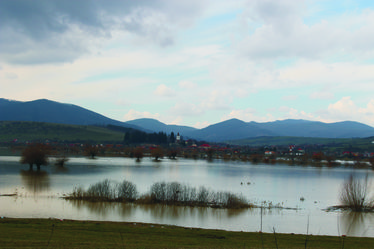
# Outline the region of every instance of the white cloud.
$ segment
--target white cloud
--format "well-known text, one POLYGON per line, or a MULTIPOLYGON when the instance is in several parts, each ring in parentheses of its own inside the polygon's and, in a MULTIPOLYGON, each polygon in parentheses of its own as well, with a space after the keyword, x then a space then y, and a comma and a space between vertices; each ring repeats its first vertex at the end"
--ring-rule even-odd
POLYGON ((296 95, 286 95, 288 96, 284 96, 283 95, 282 100, 287 101, 294 101, 298 99, 298 96, 296 95))
POLYGON ((374 53, 374 11, 369 9, 362 12, 355 12, 354 14, 340 15, 335 18, 307 24, 304 20, 307 16, 307 5, 303 3, 305 1, 288 1, 267 0, 263 1, 249 1, 246 11, 243 12, 242 18, 248 20, 249 24, 253 26, 251 34, 247 35, 238 43, 239 53, 247 56, 251 59, 272 59, 285 57, 298 58, 312 58, 327 59, 332 56, 341 55, 351 55, 369 58, 363 52, 371 54, 374 53))
POLYGON ((179 125, 183 125, 182 121, 183 123, 183 118, 180 116, 177 117, 168 124, 179 125))
POLYGON ((278 111, 282 113, 280 117, 280 119, 298 119, 313 120, 317 120, 317 119, 312 113, 308 113, 305 111, 296 109, 291 107, 286 106, 282 106, 278 108, 278 111))
POLYGON ((180 81, 178 84, 180 88, 189 89, 196 89, 198 87, 197 84, 191 81, 187 80, 182 80, 184 81, 180 81))
POLYGON ((347 118, 350 119, 355 115, 356 115, 358 109, 354 103, 351 99, 351 97, 347 96, 349 97, 344 97, 340 100, 335 103, 329 105, 328 108, 329 114, 336 119, 343 120, 347 118))
POLYGON ((200 105, 203 110, 223 110, 227 109, 231 106, 229 105, 232 100, 232 97, 229 91, 219 90, 213 90, 210 92, 208 92, 205 99, 203 99, 200 105))
POLYGON ((348 121, 346 120, 361 122, 369 125, 374 127, 374 99, 369 100, 365 107, 361 107, 357 106, 350 96, 347 96, 342 98, 336 102, 331 104, 325 110, 321 110, 320 109, 318 119, 325 122, 329 122, 348 121))
POLYGON ((149 112, 144 111, 146 112, 137 111, 133 109, 131 109, 128 113, 124 115, 124 120, 128 121, 136 119, 145 118, 151 118, 158 119, 160 118, 160 114, 157 113, 153 114, 149 112))
POLYGON ((235 118, 238 119, 242 120, 246 122, 255 121, 267 121, 267 119, 263 117, 260 117, 256 116, 256 110, 252 108, 247 108, 245 109, 238 109, 232 110, 229 114, 221 116, 221 121, 223 121, 235 118))
POLYGON ((158 86, 154 92, 154 94, 155 94, 161 97, 172 97, 176 96, 176 92, 172 89, 168 87, 164 84, 162 84, 158 86))
POLYGON ((330 91, 320 91, 318 92, 314 92, 310 94, 310 98, 313 99, 317 99, 324 100, 333 99, 334 97, 334 93, 330 91))
POLYGON ((200 129, 204 128, 212 124, 207 121, 202 121, 204 122, 197 122, 192 126, 199 129, 200 129))
POLYGON ((32 64, 64 62, 71 62, 84 54, 91 53, 98 48, 102 47, 117 31, 126 35, 128 40, 137 40, 140 45, 144 42, 150 44, 156 43, 161 46, 167 46, 174 43, 175 38, 180 30, 191 26, 200 14, 205 5, 204 1, 190 1, 186 2, 178 1, 153 0, 139 1, 126 0, 120 1, 102 1, 88 0, 72 3, 68 1, 53 0, 43 1, 27 1, 14 0, 10 1, 0 1, 0 7, 2 18, 0 45, 1 60, 9 63, 22 64, 32 64))
POLYGON ((170 113, 174 115, 183 116, 199 116, 203 114, 204 114, 205 110, 204 110, 198 106, 192 103, 181 102, 177 102, 170 110, 170 113))

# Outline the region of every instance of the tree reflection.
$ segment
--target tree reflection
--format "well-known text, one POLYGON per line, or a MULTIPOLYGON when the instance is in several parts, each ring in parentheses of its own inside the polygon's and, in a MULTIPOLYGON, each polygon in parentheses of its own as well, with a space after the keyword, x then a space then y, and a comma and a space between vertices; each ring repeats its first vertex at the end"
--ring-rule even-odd
POLYGON ((45 171, 22 170, 21 170, 20 173, 22 180, 24 184, 27 189, 35 194, 44 191, 49 190, 50 186, 50 179, 48 173, 45 171))
POLYGON ((242 214, 251 209, 218 209, 203 207, 199 207, 179 206, 155 204, 151 205, 147 205, 128 203, 99 202, 93 202, 81 200, 68 200, 76 209, 81 210, 86 209, 90 212, 96 215, 103 217, 107 216, 110 213, 116 213, 123 218, 127 218, 132 216, 135 212, 139 211, 144 214, 149 214, 155 219, 178 219, 183 218, 188 219, 188 217, 197 217, 200 219, 204 219, 210 216, 218 218, 231 218, 242 214))
POLYGON ((107 216, 109 212, 112 212, 115 208, 115 204, 117 203, 105 202, 93 202, 81 200, 69 200, 67 201, 73 205, 71 206, 73 206, 79 210, 81 210, 85 208, 87 208, 90 212, 102 217, 103 217, 107 216))
POLYGON ((367 231, 374 222, 374 213, 362 212, 350 212, 346 211, 348 212, 343 212, 341 216, 340 217, 340 221, 342 230, 342 234, 346 235, 355 236, 365 236, 365 235, 367 231))

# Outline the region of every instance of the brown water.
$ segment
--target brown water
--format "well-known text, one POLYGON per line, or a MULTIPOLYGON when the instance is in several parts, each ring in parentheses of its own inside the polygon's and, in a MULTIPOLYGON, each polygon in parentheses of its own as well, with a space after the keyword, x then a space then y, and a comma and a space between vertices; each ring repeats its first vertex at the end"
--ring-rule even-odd
POLYGON ((239 231, 259 231, 272 232, 274 227, 277 232, 290 233, 306 233, 327 235, 374 236, 374 214, 364 213, 359 214, 344 212, 327 212, 322 210, 330 206, 339 204, 338 197, 341 184, 353 173, 360 178, 364 178, 367 173, 373 181, 373 171, 364 169, 358 170, 342 167, 338 168, 289 166, 285 165, 271 165, 216 161, 211 162, 180 159, 176 160, 165 159, 157 164, 146 158, 138 164, 134 159, 120 158, 101 158, 94 160, 82 158, 71 158, 63 170, 50 166, 42 167, 42 172, 28 172, 28 165, 20 165, 18 157, 0 157, 0 194, 18 193, 17 197, 0 197, 0 216, 13 217, 53 218, 66 219, 124 221, 158 223, 190 227, 210 228, 239 231), (93 203, 78 201, 67 201, 60 198, 63 194, 71 192, 75 186, 87 187, 106 178, 119 183, 125 179, 134 183, 140 193, 146 193, 153 183, 161 181, 175 181, 197 187, 204 186, 215 191, 228 191, 243 195, 252 202, 259 204, 266 202, 298 209, 263 209, 233 210, 190 207, 176 207, 156 205, 151 206, 114 203, 93 203), (304 201, 299 200, 303 197, 304 201))

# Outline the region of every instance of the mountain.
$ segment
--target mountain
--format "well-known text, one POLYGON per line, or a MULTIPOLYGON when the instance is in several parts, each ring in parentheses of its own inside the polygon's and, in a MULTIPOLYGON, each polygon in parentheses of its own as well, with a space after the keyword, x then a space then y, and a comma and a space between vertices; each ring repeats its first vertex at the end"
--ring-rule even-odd
POLYGON ((271 130, 279 136, 311 137, 339 138, 365 137, 374 136, 374 128, 364 124, 356 122, 350 121, 339 122, 333 123, 326 123, 315 121, 299 120, 287 119, 287 120, 271 122, 263 123, 262 126, 264 129, 271 130))
POLYGON ((138 119, 130 121, 125 122, 126 124, 135 125, 144 129, 154 132, 164 132, 168 134, 172 133, 171 132, 183 134, 188 134, 192 132, 198 130, 195 128, 186 126, 172 125, 168 125, 161 122, 155 119, 145 118, 141 118, 143 119, 138 119))
POLYGON ((163 132, 170 134, 171 132, 178 133, 186 139, 190 138, 214 142, 221 142, 251 138, 266 137, 283 137, 281 136, 296 137, 331 138, 361 138, 374 136, 374 128, 361 123, 350 121, 331 123, 326 123, 315 121, 289 119, 278 121, 261 123, 255 122, 246 122, 236 119, 232 119, 208 126, 202 129, 196 129, 191 127, 165 124, 157 120, 144 118, 125 122, 116 121, 94 112, 72 104, 64 104, 44 99, 26 102, 14 101, 4 99, 0 99, 0 121, 29 121, 81 125, 111 125, 142 130, 148 132, 163 132))
POLYGON ((217 142, 231 140, 240 139, 249 137, 266 136, 272 136, 276 134, 269 130, 263 129, 260 125, 253 123, 247 123, 243 121, 236 119, 232 119, 215 124, 214 124, 202 129, 186 133, 186 136, 196 138, 194 139, 209 141, 213 141, 217 142))
POLYGON ((36 100, 27 102, 16 101, 4 99, 0 99, 0 121, 25 121, 44 122, 62 124, 85 125, 113 125, 143 130, 143 129, 134 125, 128 124, 108 118, 102 115, 78 106, 70 104, 65 104, 45 99, 36 100))
POLYGON ((361 123, 350 121, 331 123, 326 123, 314 121, 300 120, 294 120, 290 119, 286 120, 262 123, 252 122, 244 122, 236 119, 232 119, 216 124, 212 125, 200 130, 187 134, 190 136, 202 140, 220 142, 225 141, 267 136, 309 137, 322 138, 343 138, 366 137, 374 136, 374 128, 361 123))

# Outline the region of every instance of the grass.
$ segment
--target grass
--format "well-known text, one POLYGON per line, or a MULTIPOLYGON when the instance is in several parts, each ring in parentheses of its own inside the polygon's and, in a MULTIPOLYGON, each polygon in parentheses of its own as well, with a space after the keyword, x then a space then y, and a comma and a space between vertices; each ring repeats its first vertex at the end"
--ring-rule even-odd
MULTIPOLYGON (((276 241, 273 233, 243 232, 235 232, 219 230, 210 230, 151 224, 112 222, 80 221, 48 219, 16 219, 4 218, 0 220, 0 247, 3 248, 277 248, 305 248, 306 235, 282 234, 276 234, 276 241)), ((343 238, 331 236, 316 236, 308 235, 308 241, 307 248, 342 248, 343 244, 343 238)), ((374 238, 344 237, 344 249, 357 248, 374 248, 374 238)))

